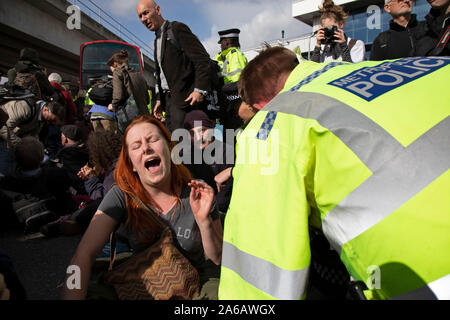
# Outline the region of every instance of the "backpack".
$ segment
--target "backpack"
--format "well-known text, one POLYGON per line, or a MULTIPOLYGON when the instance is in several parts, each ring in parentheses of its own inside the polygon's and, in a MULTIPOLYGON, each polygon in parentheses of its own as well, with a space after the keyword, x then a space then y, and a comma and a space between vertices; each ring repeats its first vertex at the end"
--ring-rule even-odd
POLYGON ((11 191, 3 190, 4 194, 11 199, 13 211, 16 217, 18 222, 24 226, 24 233, 26 234, 36 232, 38 231, 40 227, 57 219, 56 214, 51 209, 54 205, 55 198, 40 199, 29 194, 24 194, 11 191))
POLYGON ((34 119, 38 109, 36 106, 37 99, 35 95, 29 90, 31 89, 26 89, 17 85, 13 85, 12 87, 7 88, 3 86, 0 86, 0 105, 4 104, 11 101, 17 101, 22 100, 26 101, 26 102, 29 107, 31 111, 31 115, 29 119, 21 123, 25 125, 29 123, 34 119))
POLYGON ((39 99, 42 99, 42 95, 40 87, 38 82, 34 74, 32 73, 24 73, 20 72, 18 73, 17 73, 13 83, 16 88, 20 88, 24 90, 27 90, 32 93, 36 97, 39 99))
MULTIPOLYGON (((221 106, 225 105, 226 100, 223 94, 222 90, 223 84, 224 86, 223 78, 219 77, 221 71, 217 61, 209 59, 210 71, 211 87, 211 91, 205 97, 208 104, 207 109, 207 113, 214 119, 220 117, 220 110, 221 106)), ((167 35, 168 33, 168 39, 176 48, 184 53, 183 49, 176 38, 172 29, 172 22, 168 22, 167 35)))
POLYGON ((107 106, 112 103, 113 90, 113 86, 111 81, 106 81, 108 82, 103 82, 95 84, 92 88, 89 93, 89 98, 96 104, 102 106, 107 106))

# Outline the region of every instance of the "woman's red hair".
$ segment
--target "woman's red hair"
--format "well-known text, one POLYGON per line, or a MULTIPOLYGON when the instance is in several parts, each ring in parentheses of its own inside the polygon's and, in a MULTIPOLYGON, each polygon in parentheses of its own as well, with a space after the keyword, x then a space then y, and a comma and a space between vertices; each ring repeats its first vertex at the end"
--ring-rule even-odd
MULTIPOLYGON (((175 144, 171 139, 170 133, 161 122, 149 115, 143 115, 134 119, 125 131, 123 141, 122 148, 114 175, 115 182, 121 190, 125 193, 126 199, 126 205, 128 209, 128 218, 126 224, 127 226, 131 225, 133 232, 138 240, 143 243, 150 244, 154 241, 160 228, 154 224, 152 219, 143 210, 142 211, 132 199, 130 195, 132 194, 136 196, 145 204, 149 204, 160 211, 159 206, 145 190, 137 173, 133 171, 133 166, 130 159, 126 142, 127 135, 130 129, 136 125, 142 123, 149 123, 155 125, 159 130, 169 147, 170 152, 174 148, 175 144)), ((185 186, 191 179, 191 175, 188 169, 183 165, 175 165, 171 160, 171 178, 170 187, 173 194, 178 196, 176 190, 185 186)), ((180 198, 177 203, 181 203, 180 198)), ((155 211, 154 215, 159 215, 155 211)))

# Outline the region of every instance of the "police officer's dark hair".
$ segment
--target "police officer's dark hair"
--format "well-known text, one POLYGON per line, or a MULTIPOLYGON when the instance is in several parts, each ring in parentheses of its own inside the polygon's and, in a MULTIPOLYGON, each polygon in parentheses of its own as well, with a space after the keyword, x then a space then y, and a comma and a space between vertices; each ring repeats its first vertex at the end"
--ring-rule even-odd
POLYGON ((284 75, 288 74, 294 69, 298 62, 296 54, 292 51, 286 48, 277 46, 278 47, 268 47, 255 58, 249 62, 242 72, 238 84, 239 95, 243 101, 252 106, 263 101, 270 101, 279 92, 279 88, 284 75))
POLYGON ((231 47, 236 47, 240 48, 239 38, 229 38, 230 43, 231 47))

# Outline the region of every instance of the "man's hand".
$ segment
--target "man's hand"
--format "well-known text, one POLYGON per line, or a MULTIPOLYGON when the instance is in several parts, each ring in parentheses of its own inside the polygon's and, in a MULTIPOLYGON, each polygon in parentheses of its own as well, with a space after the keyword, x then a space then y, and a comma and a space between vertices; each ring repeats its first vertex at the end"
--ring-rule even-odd
POLYGON ((157 99, 155 106, 153 108, 153 113, 154 117, 161 121, 164 121, 163 114, 162 116, 162 111, 161 102, 158 100, 157 99))
POLYGON ((108 107, 108 111, 112 111, 111 112, 113 111, 113 107, 112 104, 109 104, 108 107))
POLYGON ((87 165, 83 166, 77 175, 80 179, 85 180, 87 180, 92 177, 95 176, 95 172, 94 172, 93 168, 91 168, 87 165))
POLYGON ((202 94, 198 92, 194 91, 189 96, 185 101, 185 102, 189 102, 190 100, 190 105, 192 106, 194 105, 202 102, 204 98, 202 94))

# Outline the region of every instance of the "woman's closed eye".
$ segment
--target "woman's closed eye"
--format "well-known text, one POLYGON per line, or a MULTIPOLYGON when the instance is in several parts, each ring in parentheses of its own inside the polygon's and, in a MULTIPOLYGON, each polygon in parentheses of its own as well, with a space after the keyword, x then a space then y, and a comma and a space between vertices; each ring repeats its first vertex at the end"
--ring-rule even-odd
POLYGON ((136 150, 140 148, 141 146, 141 142, 134 142, 136 143, 132 143, 130 147, 132 151, 133 150, 136 150))

